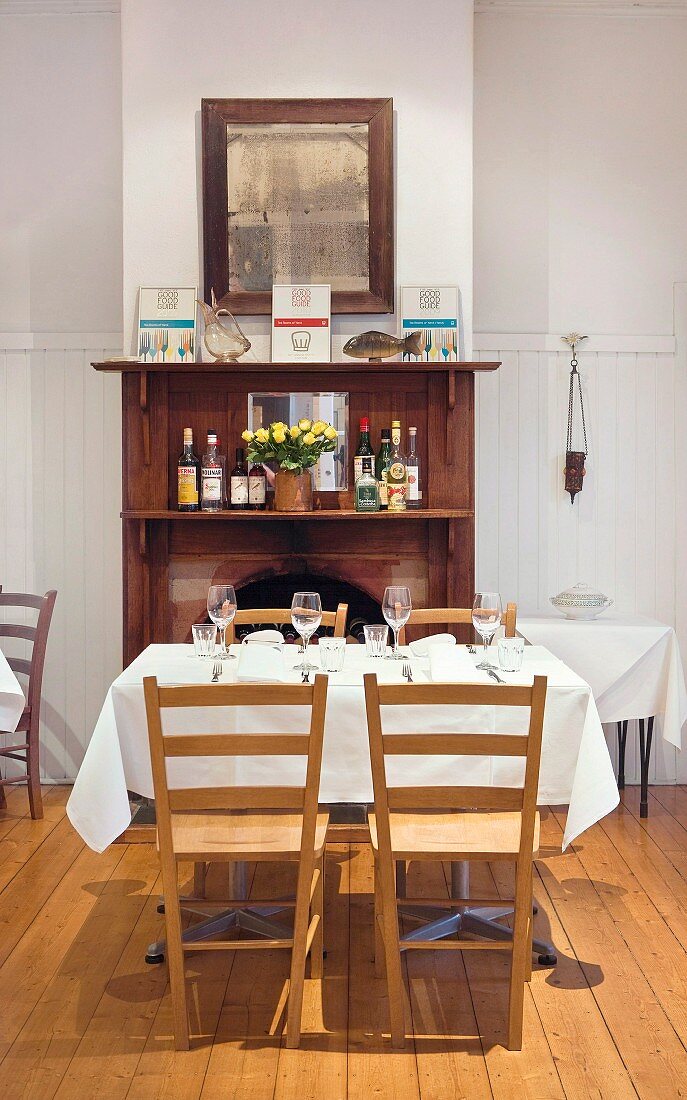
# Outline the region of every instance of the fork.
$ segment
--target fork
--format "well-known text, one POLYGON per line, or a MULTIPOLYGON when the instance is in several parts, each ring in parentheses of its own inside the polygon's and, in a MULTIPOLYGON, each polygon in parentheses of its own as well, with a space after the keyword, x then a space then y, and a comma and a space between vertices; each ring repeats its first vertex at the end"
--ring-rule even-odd
POLYGON ((500 684, 504 684, 507 682, 502 679, 494 669, 489 668, 485 670, 490 677, 500 684))
POLYGON ((161 338, 160 349, 162 356, 162 361, 165 361, 166 354, 169 347, 169 330, 164 330, 161 338))
POLYGON ((441 353, 444 358, 445 363, 447 361, 449 354, 449 334, 444 332, 442 335, 442 342, 441 353))
POLYGON ((402 674, 409 684, 413 682, 412 672, 411 667, 409 661, 404 661, 402 665, 402 674))
POLYGON ((424 347, 425 352, 426 356, 426 361, 429 361, 430 357, 430 352, 432 348, 432 330, 430 329, 425 330, 424 339, 425 340, 424 347))
POLYGON ((213 683, 218 681, 222 671, 222 665, 220 661, 215 661, 213 664, 212 678, 211 681, 213 683))
POLYGON ((150 334, 146 331, 141 334, 140 343, 140 354, 145 362, 151 346, 150 334))

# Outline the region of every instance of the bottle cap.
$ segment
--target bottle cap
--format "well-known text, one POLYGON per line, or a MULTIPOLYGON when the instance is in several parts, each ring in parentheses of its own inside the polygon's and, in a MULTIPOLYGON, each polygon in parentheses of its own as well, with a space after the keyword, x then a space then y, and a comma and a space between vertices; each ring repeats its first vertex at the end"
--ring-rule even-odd
POLYGON ((236 462, 242 464, 244 461, 244 448, 238 447, 240 448, 236 448, 236 462))
POLYGON ((390 439, 391 433, 391 428, 382 428, 381 431, 381 439, 386 440, 390 439))
POLYGON ((217 444, 217 436, 215 430, 208 430, 207 440, 208 438, 208 444, 217 444))
POLYGON ((371 472, 372 468, 372 456, 363 456, 362 461, 362 466, 363 472, 371 472))
POLYGON ((410 434, 416 434, 417 432, 417 428, 415 427, 409 427, 409 429, 408 429, 410 434))
POLYGON ((368 417, 364 417, 360 419, 360 432, 369 432, 370 426, 370 422, 368 417))
POLYGON ((392 423, 392 429, 395 428, 400 428, 401 424, 400 425, 400 420, 393 420, 392 423))
POLYGON ((193 442, 193 429, 189 427, 183 429, 183 434, 184 442, 193 442))

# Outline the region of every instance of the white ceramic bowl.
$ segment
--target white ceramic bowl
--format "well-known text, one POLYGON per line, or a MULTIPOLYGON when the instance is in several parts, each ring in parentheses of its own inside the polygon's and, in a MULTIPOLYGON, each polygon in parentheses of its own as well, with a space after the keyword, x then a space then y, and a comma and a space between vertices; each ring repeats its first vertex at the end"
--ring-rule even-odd
POLYGON ((589 620, 595 618, 613 604, 613 600, 602 593, 585 584, 579 583, 549 599, 551 604, 567 618, 578 620, 589 620))

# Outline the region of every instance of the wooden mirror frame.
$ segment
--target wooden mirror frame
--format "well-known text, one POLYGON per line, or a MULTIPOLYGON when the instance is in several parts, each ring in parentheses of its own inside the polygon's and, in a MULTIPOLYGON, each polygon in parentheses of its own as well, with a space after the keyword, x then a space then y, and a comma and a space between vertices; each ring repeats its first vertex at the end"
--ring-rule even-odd
POLYGON ((369 138, 368 165, 369 191, 369 289, 365 291, 333 291, 331 297, 332 314, 393 313, 394 305, 393 175, 393 99, 202 99, 202 159, 204 282, 204 297, 208 301, 212 287, 220 304, 236 315, 271 314, 271 291, 228 292, 229 280, 227 217, 228 204, 226 126, 233 123, 367 123, 369 138))

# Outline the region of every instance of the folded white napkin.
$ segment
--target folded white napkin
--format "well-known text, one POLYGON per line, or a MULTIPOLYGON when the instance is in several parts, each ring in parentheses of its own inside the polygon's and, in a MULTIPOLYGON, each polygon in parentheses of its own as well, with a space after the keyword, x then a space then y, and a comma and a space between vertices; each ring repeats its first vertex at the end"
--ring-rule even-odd
POLYGON ((473 657, 464 646, 456 646, 445 645, 431 647, 429 655, 430 667, 430 679, 434 682, 494 683, 487 673, 476 669, 477 657, 473 657))
POLYGON ((284 644, 284 638, 280 631, 273 629, 261 629, 250 633, 242 639, 242 644, 260 644, 273 646, 276 644, 280 646, 284 644))
POLYGON ((447 633, 438 633, 409 643, 409 649, 414 656, 421 657, 426 657, 430 655, 430 651, 435 645, 455 646, 456 640, 454 635, 447 633))
POLYGON ((283 682, 285 670, 283 653, 281 649, 259 644, 257 645, 241 645, 239 655, 237 677, 238 681, 261 682, 283 682))

